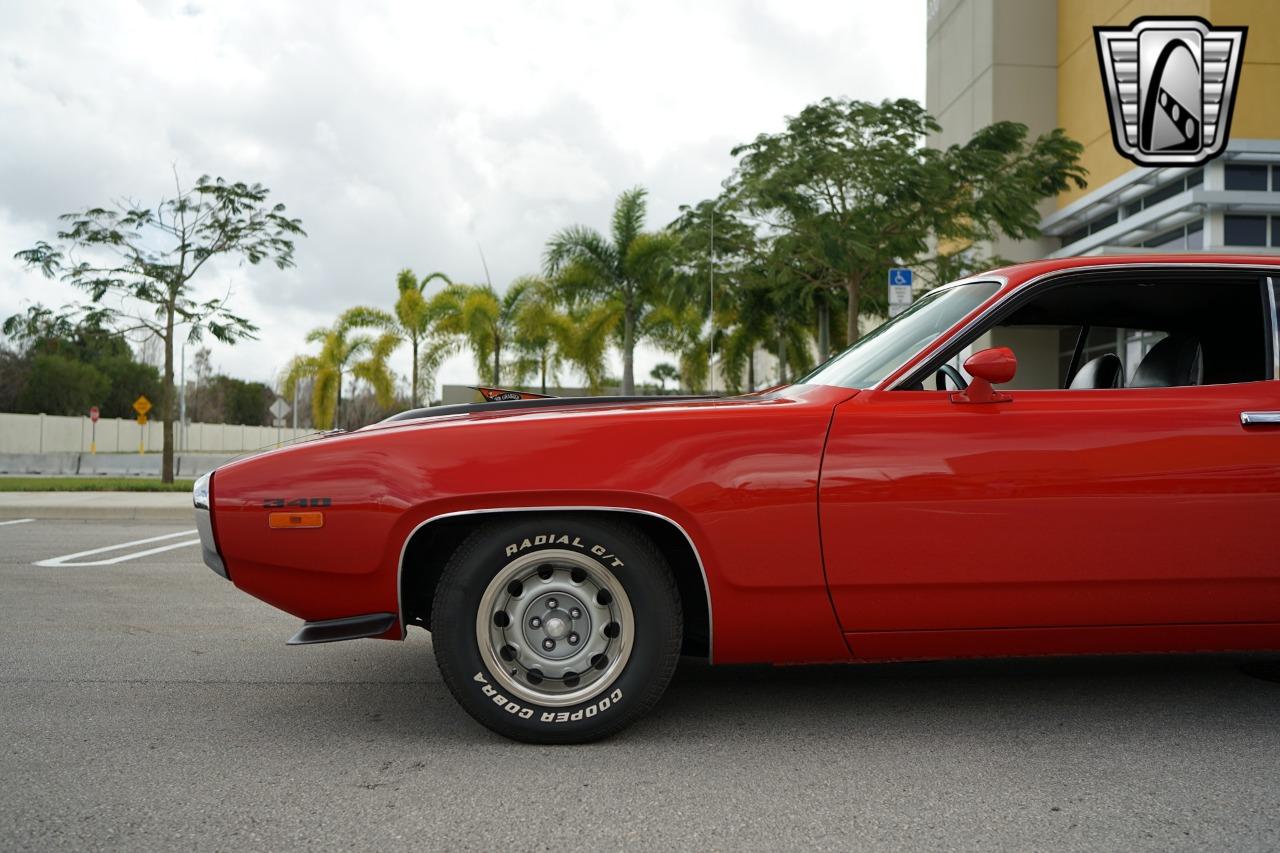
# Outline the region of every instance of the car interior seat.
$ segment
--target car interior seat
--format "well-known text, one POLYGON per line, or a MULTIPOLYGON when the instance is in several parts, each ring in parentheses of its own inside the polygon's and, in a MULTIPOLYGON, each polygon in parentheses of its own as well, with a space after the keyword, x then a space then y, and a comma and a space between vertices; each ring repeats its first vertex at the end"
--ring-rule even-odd
POLYGON ((1129 384, 1131 388, 1177 387, 1202 384, 1203 376, 1203 361, 1201 347, 1197 337, 1173 334, 1159 341, 1143 358, 1129 384))
POLYGON ((1123 364, 1115 353, 1106 353, 1091 360, 1082 365, 1070 382, 1069 389, 1106 389, 1123 387, 1123 364))

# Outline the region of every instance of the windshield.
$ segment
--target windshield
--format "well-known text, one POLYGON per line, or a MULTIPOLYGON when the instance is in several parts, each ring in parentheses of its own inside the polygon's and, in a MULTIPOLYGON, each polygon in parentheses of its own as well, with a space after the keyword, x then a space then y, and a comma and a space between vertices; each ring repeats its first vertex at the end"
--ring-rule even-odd
POLYGON ((997 292, 1001 285, 993 280, 953 286, 932 291, 917 301, 905 312, 881 325, 841 353, 798 381, 797 384, 822 384, 861 389, 873 387, 940 335, 949 329, 997 292))

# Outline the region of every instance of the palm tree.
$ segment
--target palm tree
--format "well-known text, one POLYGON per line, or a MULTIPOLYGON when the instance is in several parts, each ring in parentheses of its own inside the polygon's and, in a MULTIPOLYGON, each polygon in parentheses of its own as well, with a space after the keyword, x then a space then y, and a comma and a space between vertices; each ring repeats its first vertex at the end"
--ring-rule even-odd
POLYGON ((541 392, 546 394, 549 374, 554 382, 557 372, 565 360, 570 358, 573 347, 574 325, 570 317, 562 310, 560 295, 554 286, 544 278, 524 277, 511 286, 520 290, 514 318, 514 343, 520 355, 514 365, 517 383, 533 373, 539 375, 541 392))
POLYGON ((316 428, 329 429, 336 424, 341 413, 342 387, 344 376, 349 372, 358 379, 368 382, 375 392, 381 405, 390 406, 394 400, 394 379, 387 364, 388 357, 401 340, 396 332, 388 330, 395 324, 393 318, 383 310, 356 306, 342 313, 332 326, 313 329, 306 337, 307 342, 321 345, 318 354, 296 356, 285 370, 284 396, 291 396, 297 382, 307 378, 312 379, 312 418, 316 428), (353 332, 362 329, 383 329, 377 337, 353 332))
POLYGON ((699 393, 705 389, 710 373, 709 355, 710 337, 706 330, 706 313, 696 301, 681 302, 674 299, 651 310, 647 316, 647 325, 650 330, 650 336, 659 346, 668 351, 678 353, 678 374, 683 386, 693 393, 699 393))
POLYGON ((665 382, 679 379, 679 373, 676 367, 666 362, 661 362, 654 367, 650 373, 651 378, 658 382, 660 387, 660 393, 665 395, 665 382))
POLYGON ((724 197, 681 208, 681 216, 669 227, 680 236, 672 296, 657 328, 673 338, 664 345, 685 356, 681 363, 682 374, 688 373, 686 363, 695 346, 701 346, 700 358, 707 348, 695 333, 698 319, 711 313, 708 289, 714 264, 715 300, 714 306, 715 354, 727 390, 735 392, 756 387, 754 355, 758 348, 772 349, 779 362, 780 379, 800 374, 813 363, 811 348, 815 337, 814 313, 817 317, 816 339, 820 353, 830 348, 828 294, 818 272, 805 266, 794 244, 776 235, 764 236, 746 220, 732 199, 724 197))
POLYGON ((528 285, 518 280, 500 297, 489 284, 479 285, 455 284, 448 286, 428 303, 428 310, 437 320, 437 327, 443 333, 464 341, 475 357, 478 376, 488 375, 488 382, 496 387, 501 384, 504 352, 514 343, 516 316, 528 285))
POLYGON ((603 390, 607 372, 607 354, 608 342, 615 336, 620 320, 620 313, 615 302, 580 305, 569 310, 570 333, 564 345, 564 359, 584 375, 588 389, 596 395, 603 390))
POLYGON ((671 268, 674 237, 668 232, 644 233, 646 190, 637 187, 620 194, 615 205, 610 239, 588 226, 574 225, 555 233, 548 243, 545 255, 545 271, 550 276, 554 276, 573 306, 585 301, 603 304, 620 317, 623 364, 623 395, 634 394, 634 350, 641 331, 641 320, 646 309, 657 302, 671 268))
MULTIPOLYGON (((445 347, 438 341, 432 340, 434 318, 430 309, 430 304, 425 295, 425 289, 431 282, 438 279, 447 286, 453 283, 444 272, 433 272, 418 280, 410 269, 402 269, 397 276, 398 297, 395 306, 395 314, 401 336, 409 341, 412 354, 411 387, 411 408, 418 408, 420 385, 420 348, 425 344, 427 348, 421 355, 428 356, 428 365, 433 375, 443 358, 445 347)), ((434 386, 434 374, 430 384, 434 386)))

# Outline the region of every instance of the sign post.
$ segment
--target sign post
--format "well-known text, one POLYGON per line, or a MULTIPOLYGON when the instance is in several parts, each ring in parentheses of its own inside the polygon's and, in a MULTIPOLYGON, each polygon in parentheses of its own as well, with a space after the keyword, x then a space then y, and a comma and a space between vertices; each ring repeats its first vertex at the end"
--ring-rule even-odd
POLYGON ((99 421, 100 411, 98 406, 92 406, 89 411, 89 415, 91 422, 91 442, 90 449, 91 455, 96 455, 96 423, 99 421))
POLYGON ((273 417, 273 423, 277 428, 277 444, 281 443, 282 437, 281 430, 285 423, 285 419, 291 409, 290 405, 282 397, 278 396, 269 408, 269 412, 273 417))
MULTIPOLYGON (((144 428, 147 423, 147 413, 151 410, 152 406, 150 402, 144 395, 140 395, 138 399, 134 402, 132 407, 137 413, 137 421, 141 428, 144 428)), ((140 428, 139 454, 145 453, 145 432, 140 428)))
POLYGON ((908 268, 891 268, 888 272, 888 295, 889 317, 895 317, 902 313, 911 305, 913 297, 912 291, 913 279, 913 271, 908 268))

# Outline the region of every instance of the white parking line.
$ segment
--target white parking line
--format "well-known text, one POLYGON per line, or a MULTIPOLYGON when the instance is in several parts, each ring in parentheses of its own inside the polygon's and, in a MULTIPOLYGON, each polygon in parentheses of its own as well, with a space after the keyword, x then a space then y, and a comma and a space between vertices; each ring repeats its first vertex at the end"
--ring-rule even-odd
POLYGON ((4 521, 0 521, 0 526, 4 526, 9 525, 26 523, 35 521, 35 518, 25 518, 21 519, 12 520, 4 521))
POLYGON ((84 551, 36 562, 34 565, 45 567, 65 567, 111 565, 187 546, 199 544, 199 538, 165 545, 102 560, 73 562, 79 558, 169 539, 195 534, 196 530, 188 530, 84 551))

